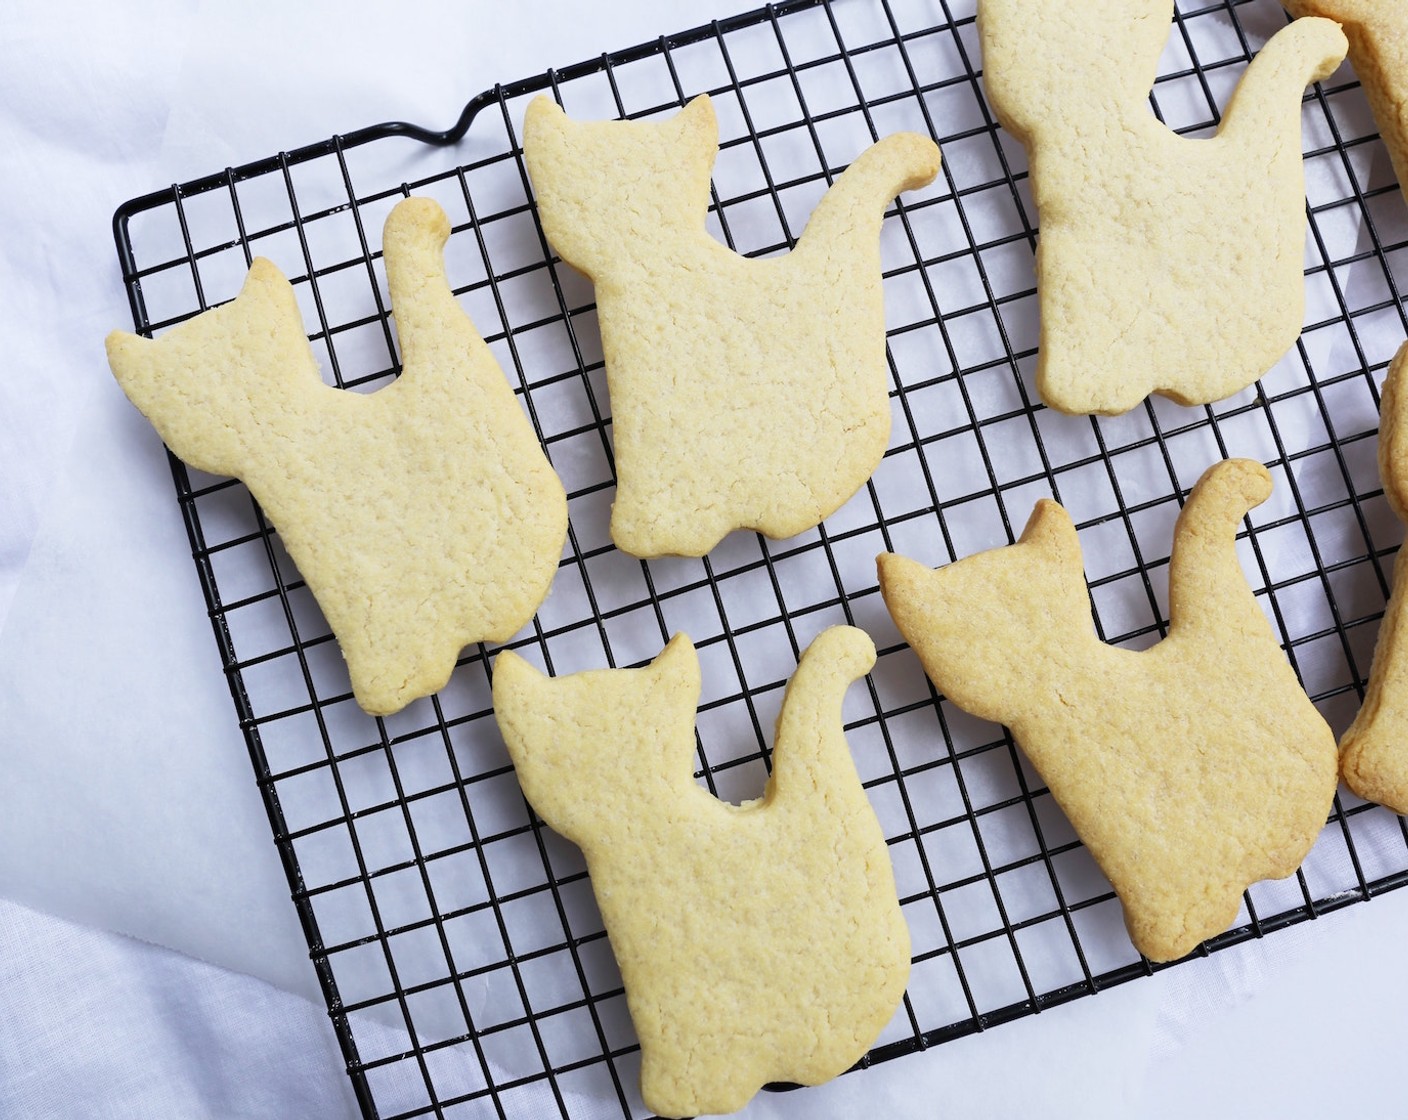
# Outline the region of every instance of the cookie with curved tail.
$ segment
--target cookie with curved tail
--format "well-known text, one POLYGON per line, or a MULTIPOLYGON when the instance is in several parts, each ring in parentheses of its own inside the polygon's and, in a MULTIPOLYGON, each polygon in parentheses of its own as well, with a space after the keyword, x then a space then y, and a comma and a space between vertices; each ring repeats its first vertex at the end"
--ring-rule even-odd
POLYGON ((1040 224, 1036 269, 1041 321, 1037 376, 1039 393, 1051 407, 1070 413, 1121 413, 1155 392, 1187 405, 1218 400, 1249 386, 1283 356, 1300 333, 1304 311, 1303 257, 1306 225, 1301 146, 1301 104, 1305 86, 1333 72, 1348 48, 1339 27, 1328 20, 1300 20, 1276 34, 1254 58, 1232 97, 1215 138, 1181 138, 1152 115, 1148 100, 1173 13, 1173 0, 979 0, 978 13, 986 89, 999 119, 1026 147, 1040 224))
POLYGON ((890 425, 879 237, 883 213, 897 193, 927 184, 939 170, 939 151, 933 141, 909 132, 888 136, 861 154, 821 199, 794 251, 779 257, 750 260, 721 245, 704 227, 717 144, 717 123, 708 96, 695 97, 677 116, 662 122, 575 122, 545 95, 530 103, 524 122, 524 150, 544 231, 555 251, 594 281, 611 408, 618 487, 610 521, 615 545, 636 556, 703 555, 730 531, 746 527, 782 539, 816 526, 853 495, 873 472, 887 447, 890 425))
POLYGON ((125 393, 151 421, 174 454, 199 470, 242 478, 274 525, 342 647, 357 702, 371 714, 387 714, 444 686, 465 644, 509 638, 529 621, 547 592, 567 533, 566 495, 492 354, 452 295, 441 254, 451 228, 443 211, 431 200, 413 197, 396 205, 385 222, 384 257, 404 368, 396 382, 369 395, 336 389, 322 382, 291 285, 269 260, 254 259, 239 297, 151 340, 116 331, 106 341, 110 365, 125 393))
POLYGON ((1017 544, 969 557, 936 571, 894 554, 879 557, 880 583, 887 607, 938 689, 963 710, 1008 725, 1121 900, 1135 947, 1153 960, 1174 960, 1231 925, 1248 884, 1294 873, 1327 820, 1337 782, 1334 735, 1301 688, 1239 567, 1234 545, 1238 520, 1271 493, 1270 475, 1259 463, 1233 459, 1210 468, 1193 490, 1178 520, 1169 571, 1170 623, 1167 638, 1138 653, 1104 644, 1094 632, 1076 530, 1062 506, 1040 501, 1017 544))
POLYGON ((580 846, 624 984, 627 1002, 642 1048, 641 1088, 647 1107, 669 1117, 737 1111, 765 1084, 777 1080, 816 1084, 842 1073, 862 1056, 894 1013, 908 979, 910 946, 884 837, 852 763, 842 728, 842 695, 875 662, 874 646, 861 630, 835 626, 814 639, 787 688, 775 732, 772 774, 761 800, 734 806, 715 799, 692 779, 700 666, 689 638, 678 634, 646 669, 589 671, 551 680, 508 650, 498 656, 493 675, 494 711, 528 801, 550 826, 580 846))
MULTIPOLYGON (((1346 783, 1358 796, 1384 805, 1401 814, 1408 814, 1408 610, 1408 560, 1401 551, 1395 565, 1393 590, 1377 638, 1370 677, 1359 713, 1341 740, 1341 769, 1346 783)), ((1408 343, 1395 356, 1382 390, 1378 460, 1386 497, 1400 521, 1408 522, 1408 384, 1408 343)))
POLYGON ((1399 0, 1283 0, 1287 9, 1297 17, 1325 16, 1342 24, 1349 43, 1349 58, 1361 82, 1391 159, 1402 191, 1408 199, 1408 5, 1399 0))

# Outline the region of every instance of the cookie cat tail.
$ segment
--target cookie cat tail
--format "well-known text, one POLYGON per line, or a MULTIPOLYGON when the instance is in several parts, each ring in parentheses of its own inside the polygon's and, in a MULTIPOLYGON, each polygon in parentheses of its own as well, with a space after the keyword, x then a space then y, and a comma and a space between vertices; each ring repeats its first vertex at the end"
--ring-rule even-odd
POLYGON ((1198 480, 1176 522, 1169 574, 1170 634, 1193 631, 1213 636, 1221 643, 1241 638, 1272 639, 1269 625, 1248 584, 1236 554, 1235 535, 1246 512, 1266 500, 1272 489, 1271 475, 1261 463, 1243 459, 1233 459, 1214 464, 1198 480))
POLYGON ((848 247, 873 256, 877 251, 877 240, 884 212, 899 193, 928 185, 939 172, 941 158, 938 146, 930 139, 915 133, 901 132, 884 138, 867 149, 849 166, 828 190, 816 207, 798 244, 799 251, 815 245, 826 249, 849 241, 848 247))
POLYGON ((117 330, 106 338, 107 357, 114 376, 130 400, 150 420, 170 449, 187 464, 212 473, 244 477, 245 466, 259 457, 282 420, 299 423, 301 401, 324 389, 291 285, 271 261, 255 257, 237 299, 175 326, 155 341, 117 330))
MULTIPOLYGON (((1408 814, 1408 558, 1395 562, 1393 589, 1374 649, 1372 668, 1361 709, 1340 743, 1342 773, 1347 785, 1360 797, 1385 805, 1400 814, 1408 814)), ((1408 521, 1408 384, 1408 343, 1396 355, 1382 390, 1379 465, 1386 496, 1401 521, 1408 521)))
POLYGON ((775 733, 774 769, 769 791, 771 799, 780 800, 829 794, 851 801, 861 792, 842 727, 842 703, 849 686, 872 668, 876 658, 874 644, 864 631, 848 626, 834 626, 821 633, 807 648, 786 690, 775 733))
POLYGON ((458 351, 467 347, 477 353, 487 349, 453 296, 444 268, 443 250, 450 233, 450 221, 439 204, 427 197, 409 197, 396 205, 386 219, 383 234, 383 252, 393 316, 395 320, 405 374, 414 377, 424 369, 453 366, 454 362, 438 361, 422 362, 420 348, 426 338, 435 338, 437 348, 445 348, 447 333, 451 341, 448 348, 458 351))
POLYGON ((1274 35, 1254 57, 1226 109, 1218 136, 1264 148, 1269 136, 1293 134, 1298 158, 1301 104, 1306 87, 1332 74, 1349 51, 1346 36, 1336 22, 1319 18, 1298 19, 1274 35))
POLYGON ((1402 191, 1408 199, 1408 5, 1390 0, 1283 0, 1284 5, 1296 16, 1317 15, 1336 20, 1342 24, 1349 42, 1349 57, 1357 72, 1374 118, 1390 155, 1402 191))

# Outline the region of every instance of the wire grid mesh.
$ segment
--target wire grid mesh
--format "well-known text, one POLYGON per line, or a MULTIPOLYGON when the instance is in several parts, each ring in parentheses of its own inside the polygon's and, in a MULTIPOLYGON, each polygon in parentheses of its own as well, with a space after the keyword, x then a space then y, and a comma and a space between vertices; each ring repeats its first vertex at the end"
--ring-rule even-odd
MULTIPOLYGON (((455 225, 446 253, 451 284, 502 362, 570 495, 571 531, 553 590, 535 621, 509 645, 553 672, 644 663, 676 629, 692 635, 703 666, 696 775, 715 794, 736 801, 760 792, 781 691, 807 641, 833 622, 860 624, 878 639, 879 663, 846 700, 847 739, 887 835, 915 954, 909 993, 866 1062, 920 1049, 1154 971, 1130 946, 1111 890, 1008 735, 938 698, 882 608, 872 561, 884 549, 936 564, 1013 540, 1038 496, 1056 496, 1079 524, 1097 629, 1105 640, 1140 649, 1165 634, 1171 526, 1188 488, 1214 459, 1243 454, 1269 464, 1277 487, 1237 542, 1244 566, 1300 677, 1338 733, 1357 709, 1400 532, 1384 500, 1375 465, 1378 383, 1407 325, 1399 290, 1408 267, 1408 216, 1356 82, 1344 71, 1306 97, 1304 127, 1309 215, 1306 333, 1256 387, 1204 409, 1153 399, 1121 418, 1071 418, 1042 408, 1032 387, 1037 329, 1033 264, 1036 224, 1021 148, 997 128, 982 93, 973 0, 798 0, 495 90, 475 99, 452 134, 374 127, 132 201, 118 212, 115 229, 137 328, 153 334, 235 294, 252 255, 270 256, 291 277, 329 382, 370 392, 399 372, 378 244, 384 214, 408 192, 437 198, 455 225), (871 482, 821 528, 782 542, 736 532, 706 558, 637 561, 611 548, 606 526, 614 486, 609 411, 590 285, 551 256, 535 218, 516 128, 529 95, 547 89, 577 118, 662 116, 699 91, 712 93, 722 129, 709 226, 729 246, 756 257, 789 249, 828 182, 875 137, 906 127, 935 136, 945 155, 939 180, 893 206, 882 233, 895 425, 890 449, 871 482), (413 140, 459 138, 452 152, 413 140)), ((619 980, 577 849, 547 830, 524 803, 490 712, 490 649, 466 649, 447 689, 383 720, 360 713, 324 619, 244 486, 172 464, 238 714, 358 1098, 367 1117, 511 1115, 548 1099, 566 1116, 639 1115, 638 1056, 619 980)), ((1296 877, 1251 888, 1235 927, 1199 951, 1223 948, 1408 881, 1408 834, 1399 818, 1342 793, 1321 839, 1296 877)), ((1274 0, 1180 3, 1150 105, 1179 133, 1206 136, 1250 55, 1287 19, 1274 0)))

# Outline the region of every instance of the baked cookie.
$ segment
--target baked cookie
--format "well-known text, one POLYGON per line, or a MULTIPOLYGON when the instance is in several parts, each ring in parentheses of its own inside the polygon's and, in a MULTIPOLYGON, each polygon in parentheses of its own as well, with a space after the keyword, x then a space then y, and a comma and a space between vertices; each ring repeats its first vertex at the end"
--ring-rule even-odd
POLYGON ((744 527, 783 539, 817 525, 855 493, 876 468, 888 443, 890 424, 879 240, 883 211, 897 193, 931 182, 940 164, 934 142, 909 132, 890 136, 861 154, 820 201, 795 249, 783 257, 749 260, 722 246, 704 228, 718 131, 709 97, 700 95, 667 122, 573 122, 545 95, 530 103, 524 124, 524 149, 544 230, 555 251, 594 281, 611 405, 618 487, 610 523, 616 546, 638 557, 706 554, 727 532, 744 527))
POLYGON ((962 709, 1008 726, 1120 897, 1133 944, 1152 961, 1174 960, 1231 925, 1248 884, 1294 873, 1326 821, 1337 783, 1334 736, 1300 686, 1243 575, 1233 546, 1238 520, 1270 494, 1270 475, 1255 461, 1233 460, 1212 466, 1193 490, 1178 520, 1169 572, 1170 622, 1168 637, 1141 653, 1104 645, 1094 631, 1077 535, 1065 509, 1051 501, 1039 501, 1018 544, 966 558, 936 571, 891 553, 879 557, 880 585, 889 610, 937 688, 962 709))
POLYGON ((278 531, 341 646, 357 701, 369 714, 387 714, 444 686, 465 644, 508 639, 529 621, 546 594, 561 555, 567 524, 565 493, 493 356, 450 291, 440 253, 451 228, 438 204, 414 197, 396 205, 385 223, 384 257, 404 369, 396 382, 370 395, 333 389, 321 380, 291 285, 271 262, 255 258, 238 298, 175 327, 154 341, 116 331, 107 340, 108 358, 118 382, 176 455, 197 469, 242 478, 278 531))
POLYGON ((1236 89, 1215 139, 1182 139, 1152 116, 1148 98, 1170 27, 1174 0, 1091 0, 1079 3, 1032 0, 978 0, 978 21, 987 93, 1001 123, 1026 146, 1040 225, 1037 271, 1041 326, 1037 374, 1039 394, 1050 406, 1068 413, 1120 414, 1155 392, 1184 404, 1209 403, 1246 388, 1282 357, 1300 333, 1304 311, 1303 257, 1306 225, 1300 130, 1304 86, 1331 73, 1346 53, 1345 35, 1329 20, 1300 20, 1276 34, 1256 56, 1236 89))
POLYGON ((1359 78, 1391 159, 1402 191, 1408 196, 1408 5, 1401 0, 1284 0, 1286 8, 1297 17, 1327 17, 1342 24, 1349 43, 1349 58, 1359 78))
MULTIPOLYGON (((1361 709, 1340 742, 1341 768, 1345 782, 1359 797, 1385 805, 1400 814, 1408 814, 1408 616, 1403 609, 1408 596, 1408 559, 1402 551, 1395 563, 1394 586, 1375 646, 1371 672, 1361 709)), ((1398 519, 1408 522, 1408 405, 1404 383, 1408 376, 1408 343, 1394 359, 1381 394, 1381 418, 1378 457, 1385 494, 1398 519)))
POLYGON ((493 678, 494 709, 526 797, 548 824, 581 847, 642 1049, 641 1089, 647 1107, 670 1118, 738 1110, 765 1084, 779 1079, 814 1085, 843 1072, 864 1054, 897 1007, 909 975, 909 942, 883 834, 850 758, 841 723, 842 695, 875 662, 874 646, 861 630, 837 626, 815 638, 788 686, 776 727, 772 774, 761 799, 735 806, 716 800, 693 780, 694 720, 701 685, 698 659, 687 637, 677 634, 649 667, 633 670, 599 670, 550 680, 508 650, 498 655, 493 678))

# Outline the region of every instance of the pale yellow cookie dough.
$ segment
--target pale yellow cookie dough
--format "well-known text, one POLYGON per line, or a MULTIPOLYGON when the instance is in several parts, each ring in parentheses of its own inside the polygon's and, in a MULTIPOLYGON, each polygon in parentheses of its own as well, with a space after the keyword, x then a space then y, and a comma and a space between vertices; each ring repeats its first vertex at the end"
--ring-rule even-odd
POLYGON ((546 594, 561 555, 567 521, 565 493, 493 356, 450 291, 441 257, 450 222, 435 202, 417 197, 399 203, 386 220, 384 259, 402 355, 403 374, 372 395, 339 390, 322 383, 291 285, 270 261, 255 258, 239 297, 172 329, 155 341, 113 331, 106 345, 116 379, 176 455, 200 470, 242 478, 278 531, 342 648, 357 701, 371 714, 387 714, 444 686, 465 644, 509 638, 528 622, 546 594))
POLYGON ((1248 884, 1294 873, 1325 823, 1337 784, 1334 735, 1301 688, 1243 575, 1233 543, 1239 519, 1271 493, 1268 471, 1250 460, 1231 460, 1211 467, 1193 490, 1178 520, 1169 574, 1169 636, 1139 653, 1103 644, 1094 631, 1076 531, 1064 509, 1050 500, 1038 503, 1019 543, 965 559, 936 571, 892 553, 878 558, 885 603, 938 689, 962 709, 1008 726, 1120 897, 1133 944, 1151 960, 1174 960, 1231 925, 1248 884))
POLYGON ((1400 188, 1408 199, 1408 4, 1403 0, 1284 0, 1286 8, 1297 17, 1317 16, 1330 18, 1342 24, 1349 43, 1349 57, 1359 78, 1393 164, 1400 188))
POLYGON ((510 651, 498 655, 493 678, 494 711, 527 798, 548 824, 582 848, 642 1049, 641 1089, 648 1108, 670 1117, 738 1110, 767 1082, 782 1080, 814 1085, 843 1072, 863 1055, 895 1011, 909 972, 909 942, 883 834, 850 758, 841 723, 843 694, 875 662, 874 646, 861 630, 835 626, 812 642, 787 689, 776 728, 773 770, 762 799, 735 807, 716 799, 694 782, 695 714, 701 687, 699 661, 687 637, 678 634, 648 668, 634 670, 598 670, 550 680, 510 651))
POLYGON ((1301 146, 1301 104, 1305 86, 1331 73, 1346 54, 1346 40, 1336 24, 1323 20, 1299 21, 1276 34, 1253 60, 1230 102, 1215 138, 1182 139, 1153 116, 1148 98, 1169 32, 1174 0, 979 0, 978 13, 986 90, 1001 123, 1026 145, 1040 226, 1036 266, 1041 322, 1037 378, 1042 399, 1062 412, 1117 414, 1156 392, 1188 405, 1222 399, 1250 385, 1284 355, 1300 333, 1304 311, 1303 259, 1306 225, 1301 146))
MULTIPOLYGON (((1403 609, 1408 597, 1408 557, 1401 550, 1394 564, 1394 586, 1376 642, 1371 673, 1361 710, 1341 741, 1341 767, 1345 783, 1362 798, 1385 805, 1397 813, 1408 814, 1408 616, 1403 609)), ((1399 519, 1408 523, 1408 405, 1404 382, 1408 377, 1408 343, 1398 351, 1382 390, 1378 459, 1386 497, 1399 519)))
POLYGON ((718 129, 708 96, 700 96, 667 122, 573 122, 548 97, 535 98, 525 114, 524 147, 543 227, 555 251, 594 281, 611 405, 618 488, 610 522, 615 545, 636 556, 704 555, 729 531, 746 527, 780 539, 811 529, 843 504, 870 477, 887 447, 890 425, 879 237, 883 211, 897 193, 929 183, 939 168, 939 151, 931 140, 908 132, 887 137, 860 155, 819 202, 795 250, 781 257, 749 261, 721 245, 704 228, 718 129))

